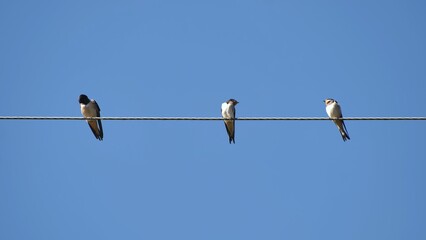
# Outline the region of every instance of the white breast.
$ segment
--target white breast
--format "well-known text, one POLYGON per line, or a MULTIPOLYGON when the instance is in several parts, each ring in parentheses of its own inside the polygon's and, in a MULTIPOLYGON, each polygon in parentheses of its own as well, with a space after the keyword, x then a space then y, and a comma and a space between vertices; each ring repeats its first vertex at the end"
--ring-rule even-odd
POLYGON ((341 112, 340 107, 338 104, 334 103, 331 104, 327 106, 326 107, 326 111, 329 117, 334 118, 340 117, 341 116, 341 112))
POLYGON ((234 118, 234 113, 233 106, 225 102, 226 103, 223 103, 221 108, 222 110, 222 117, 225 118, 234 118))
POLYGON ((81 108, 81 112, 84 117, 96 117, 97 115, 97 113, 96 108, 92 102, 91 102, 86 105, 82 104, 80 104, 81 108))

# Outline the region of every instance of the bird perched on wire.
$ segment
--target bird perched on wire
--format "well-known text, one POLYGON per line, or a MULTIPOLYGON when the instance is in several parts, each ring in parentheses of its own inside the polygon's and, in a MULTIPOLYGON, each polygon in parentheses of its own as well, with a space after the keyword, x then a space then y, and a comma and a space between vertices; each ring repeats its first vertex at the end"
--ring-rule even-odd
MULTIPOLYGON (((328 98, 324 100, 324 102, 326 106, 326 111, 329 117, 332 118, 343 118, 341 108, 337 101, 333 99, 329 98, 328 98)), ((339 119, 333 119, 333 121, 337 127, 342 137, 343 141, 350 140, 344 121, 339 119)))
POLYGON ((229 99, 229 100, 223 103, 222 102, 221 109, 222 117, 228 120, 224 120, 224 122, 229 138, 229 143, 233 142, 235 145, 235 121, 236 111, 235 106, 239 103, 237 100, 233 99, 229 99))
MULTIPOLYGON (((90 100, 86 95, 82 94, 79 97, 79 101, 82 115, 86 118, 93 117, 100 117, 100 110, 99 106, 95 100, 90 100)), ((102 124, 101 120, 86 120, 88 123, 91 130, 96 138, 97 139, 101 141, 103 140, 103 133, 102 124)))

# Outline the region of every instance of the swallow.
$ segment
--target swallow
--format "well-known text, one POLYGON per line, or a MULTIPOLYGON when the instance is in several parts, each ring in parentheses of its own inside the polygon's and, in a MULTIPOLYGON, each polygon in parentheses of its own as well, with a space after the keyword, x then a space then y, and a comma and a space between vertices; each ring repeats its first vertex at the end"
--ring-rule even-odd
POLYGON ((221 109, 222 117, 225 119, 232 119, 230 120, 224 120, 224 122, 229 138, 229 143, 233 142, 235 145, 235 121, 236 111, 235 107, 239 102, 234 99, 229 99, 229 100, 223 103, 222 102, 221 109))
MULTIPOLYGON (((100 117, 100 110, 99 106, 95 100, 90 100, 86 95, 82 94, 79 97, 79 101, 82 115, 86 118, 93 117, 100 117)), ((88 123, 91 130, 96 138, 97 139, 101 141, 103 140, 103 132, 101 120, 86 120, 88 123)))
MULTIPOLYGON (((343 118, 341 108, 337 101, 333 99, 325 99, 324 102, 326 106, 326 111, 329 117, 331 118, 343 118)), ((342 137, 343 141, 350 140, 350 138, 347 130, 343 120, 335 120, 333 119, 333 121, 337 127, 342 137)))

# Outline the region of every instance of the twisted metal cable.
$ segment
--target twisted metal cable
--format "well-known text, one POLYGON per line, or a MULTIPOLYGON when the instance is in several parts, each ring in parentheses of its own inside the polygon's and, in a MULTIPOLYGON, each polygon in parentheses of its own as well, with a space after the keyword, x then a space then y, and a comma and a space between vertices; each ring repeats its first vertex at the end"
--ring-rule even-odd
POLYGON ((349 121, 353 120, 360 121, 364 120, 367 121, 396 121, 419 120, 426 120, 426 117, 349 117, 339 118, 317 117, 240 117, 233 119, 226 119, 219 117, 94 117, 90 118, 78 117, 63 117, 55 116, 51 117, 47 116, 0 116, 0 120, 117 120, 124 121, 128 120, 133 121, 145 120, 154 121, 215 121, 222 120, 261 121, 301 121, 334 120, 340 119, 342 120, 349 121))

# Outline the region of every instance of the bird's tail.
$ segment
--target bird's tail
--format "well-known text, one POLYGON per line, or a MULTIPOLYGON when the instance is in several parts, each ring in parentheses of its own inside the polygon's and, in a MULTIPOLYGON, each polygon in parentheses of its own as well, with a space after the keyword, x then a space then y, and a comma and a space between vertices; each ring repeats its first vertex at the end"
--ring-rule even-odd
POLYGON ((348 134, 344 131, 340 131, 341 133, 341 134, 343 141, 351 140, 350 139, 350 138, 348 134))
POLYGON ((344 141, 349 140, 350 140, 350 137, 349 137, 347 129, 344 122, 342 120, 342 126, 340 130, 342 135, 342 137, 344 141))

